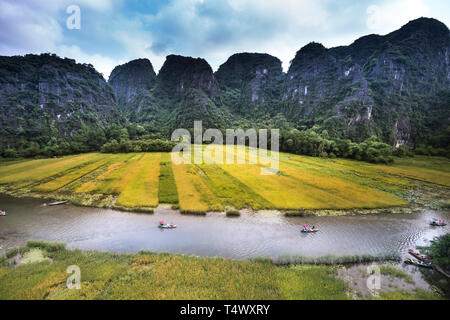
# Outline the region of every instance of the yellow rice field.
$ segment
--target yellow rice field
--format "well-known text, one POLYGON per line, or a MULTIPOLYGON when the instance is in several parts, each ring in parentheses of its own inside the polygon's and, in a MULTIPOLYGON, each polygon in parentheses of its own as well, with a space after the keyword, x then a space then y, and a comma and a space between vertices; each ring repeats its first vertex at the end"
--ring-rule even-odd
POLYGON ((126 176, 130 179, 124 183, 124 187, 117 200, 116 205, 127 208, 141 208, 156 207, 158 204, 158 183, 160 168, 160 164, 161 154, 153 154, 145 154, 130 171, 126 176))
MULTIPOLYGON (((72 203, 99 206, 111 206, 126 209, 150 209, 166 202, 180 208, 182 212, 196 213, 245 209, 277 209, 281 210, 326 209, 382 208, 408 205, 406 193, 418 181, 437 184, 444 188, 450 187, 450 160, 442 158, 421 157, 398 159, 394 165, 375 165, 358 161, 339 159, 324 159, 279 153, 279 172, 273 175, 262 175, 260 169, 268 165, 248 163, 249 153, 247 148, 245 154, 234 157, 247 161, 242 164, 180 164, 170 163, 172 154, 152 153, 108 154, 93 153, 59 158, 5 162, 0 163, 0 192, 18 196, 28 196, 59 199, 69 199, 72 203)), ((228 151, 223 150, 223 159, 228 151)))

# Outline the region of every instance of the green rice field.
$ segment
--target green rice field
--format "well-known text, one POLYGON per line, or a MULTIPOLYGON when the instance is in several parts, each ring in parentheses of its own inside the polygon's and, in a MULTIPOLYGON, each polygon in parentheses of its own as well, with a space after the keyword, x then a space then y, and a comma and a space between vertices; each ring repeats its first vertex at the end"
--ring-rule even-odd
MULTIPOLYGON (((66 199, 77 205, 115 208, 150 212, 160 204, 169 204, 187 213, 198 213, 246 209, 306 210, 327 209, 333 210, 386 208, 408 206, 406 193, 419 182, 435 184, 445 188, 450 187, 450 160, 442 158, 419 157, 399 159, 392 165, 377 165, 345 159, 326 159, 279 153, 279 173, 272 175, 261 175, 262 164, 251 164, 247 161, 242 164, 174 164, 169 153, 100 154, 92 153, 65 157, 0 163, 0 192, 18 197, 27 196, 59 200, 66 199)), ((249 160, 249 149, 244 156, 236 153, 233 157, 249 160)))

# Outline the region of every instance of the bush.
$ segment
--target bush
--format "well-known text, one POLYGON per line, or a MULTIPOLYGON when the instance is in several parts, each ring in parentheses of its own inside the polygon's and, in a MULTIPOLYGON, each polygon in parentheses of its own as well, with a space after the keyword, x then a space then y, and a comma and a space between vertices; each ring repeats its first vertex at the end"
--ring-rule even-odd
POLYGON ((66 246, 65 243, 53 242, 49 242, 34 240, 30 240, 28 241, 27 242, 27 247, 32 248, 39 248, 44 250, 48 252, 55 252, 59 251, 64 250, 66 246))
POLYGON ((171 141, 158 139, 150 140, 138 140, 134 141, 128 140, 121 140, 120 145, 114 138, 112 141, 107 143, 102 146, 101 151, 103 153, 117 153, 140 152, 171 152, 174 147, 177 143, 171 141))
POLYGON ((6 149, 3 154, 5 158, 17 158, 18 156, 18 154, 16 150, 12 149, 6 149))
POLYGON ((403 145, 401 146, 400 146, 393 151, 393 155, 399 157, 406 157, 411 155, 412 153, 403 145))

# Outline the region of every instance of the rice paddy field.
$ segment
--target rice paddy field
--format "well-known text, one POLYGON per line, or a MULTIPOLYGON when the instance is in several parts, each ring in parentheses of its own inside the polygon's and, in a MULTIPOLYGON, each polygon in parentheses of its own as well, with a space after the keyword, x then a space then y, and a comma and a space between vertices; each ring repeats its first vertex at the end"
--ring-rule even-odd
POLYGON ((290 211, 366 209, 404 207, 409 205, 407 194, 420 183, 434 184, 447 191, 450 186, 450 160, 442 158, 419 157, 399 159, 392 165, 377 165, 345 159, 325 159, 279 153, 279 172, 273 175, 263 175, 260 170, 268 165, 248 163, 250 150, 245 148, 241 154, 236 148, 231 152, 224 149, 222 157, 230 156, 236 159, 236 164, 209 164, 202 162, 195 164, 174 164, 170 153, 86 154, 57 158, 7 162, 0 162, 0 192, 19 197, 27 196, 40 198, 60 200, 66 199, 77 205, 115 208, 126 210, 150 212, 160 204, 169 204, 185 213, 225 212, 245 209, 259 210, 270 209, 290 211))

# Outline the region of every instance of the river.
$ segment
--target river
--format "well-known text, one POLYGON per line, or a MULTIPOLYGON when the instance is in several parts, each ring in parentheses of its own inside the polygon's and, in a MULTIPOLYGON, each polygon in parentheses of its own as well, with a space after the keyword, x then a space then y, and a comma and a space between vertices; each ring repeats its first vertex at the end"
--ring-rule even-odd
POLYGON ((232 218, 219 214, 210 214, 206 216, 195 216, 181 215, 178 211, 160 207, 152 214, 143 214, 123 212, 107 209, 80 207, 69 205, 46 207, 40 206, 44 201, 33 199, 17 199, 0 196, 0 209, 8 211, 8 215, 0 218, 0 254, 9 248, 25 244, 29 239, 65 242, 70 249, 94 250, 122 253, 134 253, 140 250, 188 254, 203 256, 221 256, 226 258, 241 259, 263 256, 275 258, 284 254, 310 256, 368 254, 374 255, 394 251, 406 257, 407 249, 426 244, 435 237, 447 233, 449 227, 433 227, 428 224, 433 217, 449 221, 450 211, 425 211, 409 214, 385 214, 329 217, 288 217, 272 212, 245 212, 240 217, 232 218), (304 234, 300 232, 301 226, 305 223, 319 227, 320 231, 314 234, 304 234), (160 230, 157 225, 160 220, 178 225, 178 229, 168 230, 160 230))

